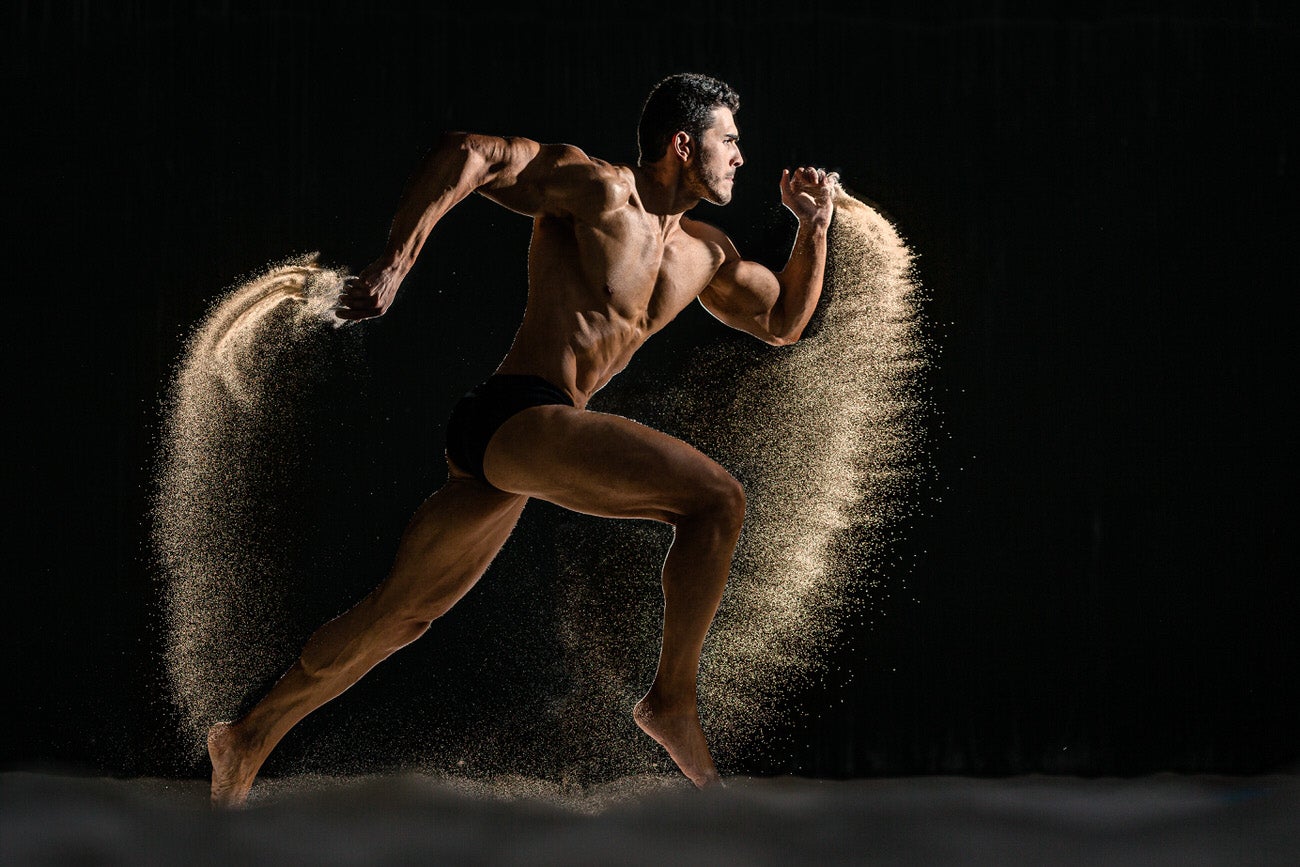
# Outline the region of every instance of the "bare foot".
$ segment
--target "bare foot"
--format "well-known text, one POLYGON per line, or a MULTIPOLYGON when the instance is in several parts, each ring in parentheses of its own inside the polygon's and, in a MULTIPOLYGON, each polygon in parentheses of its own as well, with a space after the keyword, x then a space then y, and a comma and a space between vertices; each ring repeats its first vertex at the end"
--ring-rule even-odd
POLYGON ((262 760, 251 753, 230 722, 222 722, 214 725, 208 730, 207 743, 212 769, 210 801, 214 808, 236 808, 244 805, 262 760))
POLYGON ((708 748, 705 736, 700 725, 696 709, 692 707, 683 711, 662 706, 648 695, 636 704, 633 711, 634 720, 641 729, 663 747, 678 767, 698 788, 702 789, 720 785, 721 781, 708 748))

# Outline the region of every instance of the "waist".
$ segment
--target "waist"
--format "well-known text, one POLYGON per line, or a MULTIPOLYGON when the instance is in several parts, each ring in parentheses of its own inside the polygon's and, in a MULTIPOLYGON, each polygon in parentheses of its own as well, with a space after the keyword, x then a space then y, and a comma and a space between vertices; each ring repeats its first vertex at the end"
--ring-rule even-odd
POLYGON ((545 377, 533 374, 509 373, 494 373, 474 388, 471 393, 478 396, 506 392, 517 393, 523 391, 531 391, 544 393, 570 406, 575 406, 574 401, 570 393, 545 377))

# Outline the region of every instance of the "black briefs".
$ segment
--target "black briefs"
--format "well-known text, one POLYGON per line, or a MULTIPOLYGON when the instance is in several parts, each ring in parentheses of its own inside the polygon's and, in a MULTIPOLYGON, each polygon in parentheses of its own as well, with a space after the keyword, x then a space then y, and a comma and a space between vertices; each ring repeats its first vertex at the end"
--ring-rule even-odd
POLYGON ((489 441, 500 426, 513 415, 527 408, 544 405, 574 405, 568 394, 542 377, 516 374, 496 374, 466 393, 453 408, 446 429, 447 456, 461 469, 486 483, 483 466, 484 457, 489 441))

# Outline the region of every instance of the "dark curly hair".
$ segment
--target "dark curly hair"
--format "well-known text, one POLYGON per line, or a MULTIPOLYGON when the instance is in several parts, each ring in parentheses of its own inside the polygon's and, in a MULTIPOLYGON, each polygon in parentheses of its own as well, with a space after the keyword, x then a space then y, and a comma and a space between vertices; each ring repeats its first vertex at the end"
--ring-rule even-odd
POLYGON ((664 78, 652 88, 644 103, 638 127, 639 164, 658 161, 666 152, 668 143, 678 131, 684 131, 698 140, 711 122, 713 109, 720 107, 729 108, 733 114, 739 110, 740 102, 738 94, 726 83, 707 75, 695 73, 678 73, 664 78))

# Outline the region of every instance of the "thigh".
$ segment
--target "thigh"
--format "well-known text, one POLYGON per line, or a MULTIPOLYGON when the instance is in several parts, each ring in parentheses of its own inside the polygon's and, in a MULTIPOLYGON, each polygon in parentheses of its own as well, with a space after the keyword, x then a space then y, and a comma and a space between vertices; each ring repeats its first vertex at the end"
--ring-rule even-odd
POLYGON ((503 424, 490 441, 484 463, 486 478, 499 489, 528 497, 537 497, 578 512, 607 517, 643 518, 672 522, 715 492, 732 490, 739 486, 724 468, 689 444, 624 417, 563 406, 541 406, 522 411, 503 424))
POLYGON ((403 610, 426 608, 457 598, 473 586, 494 559, 512 532, 527 501, 526 497, 495 491, 453 467, 447 483, 423 502, 410 519, 401 537, 390 574, 377 591, 377 597, 384 605, 403 610))

